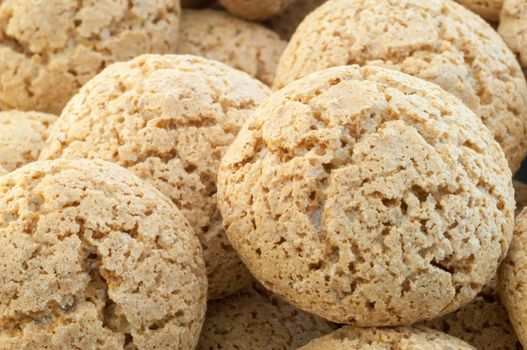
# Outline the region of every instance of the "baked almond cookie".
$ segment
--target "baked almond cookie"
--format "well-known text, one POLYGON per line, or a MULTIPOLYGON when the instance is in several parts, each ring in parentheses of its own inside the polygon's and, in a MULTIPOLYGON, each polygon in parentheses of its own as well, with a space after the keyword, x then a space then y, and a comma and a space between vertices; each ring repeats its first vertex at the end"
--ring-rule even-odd
POLYGON ((522 67, 527 71, 527 2, 523 0, 505 0, 501 16, 500 24, 498 28, 499 33, 511 49, 516 55, 522 67))
POLYGON ((115 64, 106 69, 88 83, 68 104, 52 129, 40 159, 69 158, 98 158, 114 162, 129 169, 155 186, 172 200, 182 211, 201 240, 209 278, 209 298, 214 299, 230 294, 244 286, 251 280, 250 275, 231 246, 222 227, 222 220, 216 204, 216 177, 221 157, 234 139, 243 123, 270 92, 269 88, 246 74, 218 62, 194 56, 158 55, 144 55, 128 62, 115 64))
POLYGON ((289 40, 298 26, 308 14, 327 1, 328 0, 296 0, 293 4, 288 7, 279 15, 271 18, 268 22, 269 27, 283 38, 289 40))
POLYGON ((377 329, 373 328, 365 329, 350 326, 346 326, 328 335, 312 341, 307 345, 298 350, 389 350, 393 349, 402 350, 470 350, 475 348, 464 342, 446 334, 423 327, 417 327, 381 328, 377 329))
POLYGON ((125 169, 103 161, 75 160, 58 160, 32 163, 0 178, 0 349, 193 349, 197 343, 206 308, 206 273, 198 239, 179 210, 160 192, 125 169))
POLYGON ((481 18, 457 3, 449 0, 416 1, 412 0, 391 1, 385 0, 330 0, 312 12, 298 28, 280 60, 275 79, 275 88, 281 88, 290 82, 308 74, 329 67, 351 64, 385 66, 436 83, 460 99, 480 117, 503 148, 513 173, 519 168, 527 150, 526 120, 527 116, 527 85, 520 67, 514 56, 497 33, 481 18))
POLYGON ((265 290, 260 286, 254 284, 229 297, 209 303, 206 318, 197 349, 202 350, 234 350, 238 349, 281 350, 296 349, 313 339, 327 334, 336 329, 336 325, 310 314, 304 312, 283 301, 265 290))
POLYGON ((38 112, 28 112, 13 110, 8 111, 0 111, 0 166, 3 166, 7 171, 12 171, 26 164, 37 160, 41 150, 48 136, 48 129, 53 122, 58 118, 54 115, 38 112))
POLYGON ((514 211, 514 196, 510 172, 502 151, 480 120, 459 100, 433 84, 392 70, 354 65, 323 70, 296 81, 269 97, 246 123, 222 160, 218 178, 218 195, 219 205, 230 241, 254 276, 268 288, 302 309, 335 322, 364 326, 403 325, 449 313, 470 302, 496 273, 497 266, 506 253, 512 234, 514 211))
POLYGON ((0 109, 35 110, 59 114, 66 103, 88 80, 110 63, 130 59, 140 54, 149 52, 162 53, 176 52, 178 38, 180 9, 179 0, 136 0, 132 1, 114 0, 88 1, 66 0, 1 0, 0 5, 0 109))
POLYGON ((225 7, 229 12, 239 17, 249 20, 263 20, 279 14, 285 10, 290 5, 296 1, 294 0, 219 0, 219 3, 225 7))
POLYGON ((500 12, 502 8, 504 0, 456 0, 472 11, 476 13, 485 19, 490 21, 495 22, 499 21, 500 17, 500 12))
POLYGON ((277 64, 287 43, 280 39, 279 35, 259 24, 247 22, 236 18, 222 11, 214 10, 185 10, 182 15, 179 49, 179 53, 201 56, 222 62, 247 73, 268 85, 272 85, 277 64))

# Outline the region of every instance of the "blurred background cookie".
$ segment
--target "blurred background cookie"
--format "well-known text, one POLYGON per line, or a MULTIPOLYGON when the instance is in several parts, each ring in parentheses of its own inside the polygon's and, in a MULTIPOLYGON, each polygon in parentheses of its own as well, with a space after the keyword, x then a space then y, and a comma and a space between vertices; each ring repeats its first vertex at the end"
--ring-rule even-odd
POLYGON ((219 3, 225 7, 229 12, 236 16, 249 20, 263 20, 279 14, 292 4, 296 0, 219 0, 219 3))
POLYGON ((505 0, 500 20, 498 31, 512 51, 516 54, 520 63, 524 70, 527 70, 527 2, 522 0, 505 0))
POLYGON ((500 17, 500 12, 502 8, 504 0, 458 0, 458 2, 479 15, 488 21, 495 22, 499 21, 500 17))

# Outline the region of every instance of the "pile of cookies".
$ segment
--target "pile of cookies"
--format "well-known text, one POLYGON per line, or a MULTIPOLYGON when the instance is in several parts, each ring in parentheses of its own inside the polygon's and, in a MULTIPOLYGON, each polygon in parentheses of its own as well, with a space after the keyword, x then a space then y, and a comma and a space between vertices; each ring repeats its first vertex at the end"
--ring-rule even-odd
POLYGON ((271 349, 340 350, 369 349, 520 349, 527 346, 527 209, 527 186, 512 180, 527 155, 527 2, 523 0, 181 0, 0 0, 0 349, 271 349))

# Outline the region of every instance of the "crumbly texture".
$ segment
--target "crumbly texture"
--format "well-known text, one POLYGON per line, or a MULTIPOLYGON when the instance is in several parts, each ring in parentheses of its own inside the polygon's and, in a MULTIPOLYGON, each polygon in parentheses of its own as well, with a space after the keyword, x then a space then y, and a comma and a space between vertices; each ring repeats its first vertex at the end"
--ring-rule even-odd
POLYGON ((231 246, 223 230, 221 217, 216 204, 216 177, 221 157, 234 139, 243 123, 270 92, 269 88, 244 73, 217 62, 194 56, 158 55, 144 55, 128 62, 115 64, 105 70, 92 80, 70 101, 50 132, 50 136, 40 159, 69 158, 98 158, 114 162, 129 169, 158 188, 180 208, 200 238, 203 246, 209 281, 209 298, 213 299, 225 296, 241 288, 250 281, 250 275, 231 246))
POLYGON ((297 0, 219 0, 219 3, 225 7, 229 12, 239 17, 249 20, 263 20, 279 14, 285 10, 289 6, 297 0))
POLYGON ((304 312, 271 294, 255 283, 254 285, 250 286, 227 298, 209 303, 206 317, 197 350, 237 350, 241 349, 278 350, 296 349, 313 339, 327 334, 335 330, 336 325, 313 315, 304 312))
POLYGON ((502 151, 480 120, 456 98, 435 85, 395 71, 374 67, 361 67, 354 65, 324 70, 292 83, 267 99, 244 126, 222 161, 218 178, 218 198, 225 226, 232 244, 255 277, 268 288, 303 309, 335 322, 371 326, 408 324, 452 312, 472 300, 487 282, 495 275, 498 264, 506 253, 512 234, 514 202, 511 174, 502 151))
POLYGON ((507 310, 512 324, 520 341, 524 347, 527 347, 527 209, 525 209, 517 217, 512 242, 507 257, 500 268, 499 279, 499 288, 501 299, 507 310))
POLYGON ((181 5, 186 8, 203 8, 208 7, 212 5, 217 1, 213 0, 181 0, 181 5))
POLYGON ((307 345, 298 350, 349 350, 353 349, 362 350, 390 350, 394 349, 401 350, 474 350, 477 349, 460 340, 446 334, 423 327, 402 327, 390 329, 376 328, 366 329, 356 328, 352 326, 346 326, 324 337, 312 341, 307 345))
POLYGON ((190 54, 200 56, 219 61, 247 73, 268 85, 272 85, 277 65, 281 55, 287 44, 286 42, 280 39, 279 35, 259 24, 247 22, 236 18, 223 11, 213 10, 184 10, 181 23, 180 42, 178 51, 183 54, 190 54))
POLYGON ((527 184, 525 184, 515 180, 513 180, 513 184, 515 192, 515 196, 516 208, 517 213, 522 210, 526 205, 527 207, 527 184))
POLYGON ((516 55, 520 63, 524 70, 527 70, 527 2, 523 0, 505 0, 502 11, 498 31, 509 47, 516 55))
POLYGON ((28 112, 13 110, 8 111, 0 111, 0 165, 8 171, 12 171, 26 164, 37 160, 47 138, 49 126, 58 118, 54 115, 38 112, 28 112))
POLYGON ((180 7, 179 0, 136 0, 132 1, 114 0, 1 0, 0 5, 0 109, 35 110, 59 114, 66 103, 87 81, 106 66, 115 61, 125 61, 143 53, 166 53, 175 52, 178 38, 180 7))
POLYGON ((434 0, 420 1, 412 0, 390 1, 366 0, 330 0, 316 10, 300 25, 281 58, 276 74, 275 87, 280 88, 290 82, 308 74, 329 67, 351 64, 385 66, 436 83, 460 99, 480 117, 503 148, 513 173, 518 170, 527 150, 527 84, 517 60, 497 33, 481 18, 457 3, 449 0, 434 0))
POLYGON ((328 0, 296 0, 293 4, 288 7, 279 15, 271 18, 267 23, 269 27, 280 35, 283 39, 289 40, 299 25, 308 14, 327 1, 328 0))
POLYGON ((188 223, 176 207, 156 189, 126 170, 104 161, 74 160, 58 160, 32 163, 0 178, 0 349, 26 349, 193 349, 196 345, 205 314, 206 302, 206 273, 199 242, 188 223))
POLYGON ((503 6, 504 0, 456 0, 460 3, 469 9, 482 17, 488 21, 495 22, 499 21, 500 17, 500 12, 503 6))

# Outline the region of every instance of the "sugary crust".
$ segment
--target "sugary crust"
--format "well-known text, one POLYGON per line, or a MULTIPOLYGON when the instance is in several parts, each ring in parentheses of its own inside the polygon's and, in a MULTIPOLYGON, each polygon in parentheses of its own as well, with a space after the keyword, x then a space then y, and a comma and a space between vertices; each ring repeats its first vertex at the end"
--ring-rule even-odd
POLYGON ((58 118, 54 115, 38 112, 26 112, 14 110, 8 111, 0 111, 0 165, 8 171, 12 171, 26 164, 37 160, 46 140, 48 136, 48 129, 53 122, 58 118))
POLYGON ((246 288, 227 298, 209 303, 207 313, 197 350, 208 350, 265 349, 282 350, 296 349, 313 339, 327 334, 335 330, 336 326, 320 318, 304 312, 296 308, 266 291, 262 287, 255 284, 246 288))
POLYGON ((457 99, 435 85, 395 71, 374 67, 359 67, 355 65, 324 70, 292 83, 266 100, 244 126, 222 160, 218 180, 218 202, 231 243, 255 277, 270 289, 301 308, 338 323, 349 323, 364 326, 408 324, 452 312, 472 300, 486 283, 495 275, 498 264, 506 253, 512 234, 514 203, 511 174, 502 151, 480 120, 457 99))
POLYGON ((41 159, 68 158, 98 158, 114 162, 129 169, 158 188, 180 208, 200 238, 203 246, 209 281, 209 298, 219 298, 238 290, 249 282, 250 275, 233 250, 223 230, 221 217, 216 204, 216 176, 221 158, 245 121, 270 92, 269 88, 244 73, 217 62, 194 56, 158 55, 144 55, 128 62, 115 64, 106 69, 82 88, 80 92, 70 101, 52 129, 46 146, 41 155, 41 159))
POLYGON ((180 9, 179 0, 136 0, 132 1, 114 0, 90 0, 86 1, 68 0, 1 0, 0 5, 0 109, 36 110, 59 114, 66 103, 84 83, 112 62, 127 60, 146 52, 164 53, 175 52, 178 38, 180 9))
POLYGON ((183 54, 190 54, 200 56, 219 61, 247 73, 268 85, 272 85, 277 65, 281 55, 287 44, 286 42, 280 39, 279 35, 259 24, 247 22, 232 16, 222 11, 212 10, 185 10, 182 17, 179 47, 178 51, 183 54))
POLYGON ((295 2, 284 10, 280 15, 270 18, 267 25, 274 31, 278 33, 283 39, 289 40, 298 26, 308 14, 327 1, 328 0, 295 0, 295 2))
POLYGON ((199 242, 188 223, 175 206, 158 191, 125 169, 103 161, 75 160, 58 160, 32 163, 0 178, 0 349, 193 349, 197 343, 206 308, 206 273, 199 242))
POLYGON ((312 341, 307 345, 298 350, 348 350, 352 349, 369 350, 389 350, 393 349, 402 350, 474 350, 477 349, 464 342, 447 334, 422 327, 409 328, 409 327, 370 329, 363 329, 350 326, 346 326, 324 337, 312 341))
POLYGON ((476 13, 485 19, 490 21, 495 22, 499 21, 500 17, 500 12, 503 6, 504 0, 456 0, 460 3, 472 11, 476 13))
POLYGON ((527 2, 520 0, 504 0, 503 9, 501 13, 500 22, 498 29, 499 33, 511 49, 517 56, 520 63, 524 70, 527 70, 527 2))
POLYGON ((296 0, 219 0, 219 3, 225 7, 229 12, 239 17, 249 20, 263 20, 279 14, 292 4, 296 0))
POLYGON ((275 87, 279 88, 296 79, 324 68, 348 64, 377 65, 396 70, 436 83, 459 98, 480 117, 503 148, 513 173, 518 170, 527 150, 527 87, 523 73, 516 59, 497 33, 481 18, 457 3, 449 0, 408 0, 394 1, 362 0, 330 0, 316 10, 300 25, 281 58, 276 72, 275 87))

